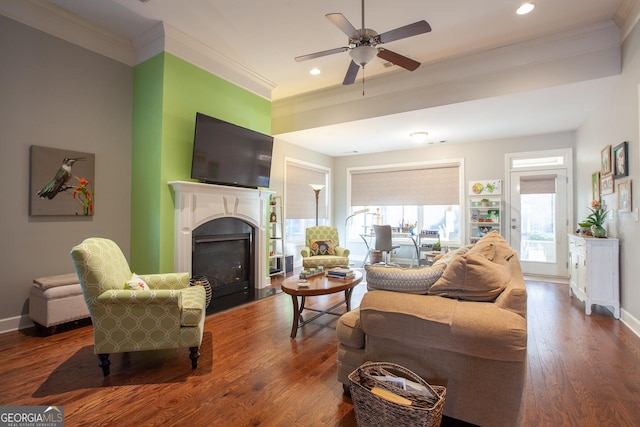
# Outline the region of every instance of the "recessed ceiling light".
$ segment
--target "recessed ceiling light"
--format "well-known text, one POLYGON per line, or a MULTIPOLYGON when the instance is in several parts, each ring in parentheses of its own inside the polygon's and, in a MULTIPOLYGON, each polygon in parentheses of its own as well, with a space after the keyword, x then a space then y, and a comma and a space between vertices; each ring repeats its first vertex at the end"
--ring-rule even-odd
POLYGON ((414 132, 410 134, 411 139, 415 142, 425 142, 427 139, 428 133, 423 131, 421 132, 414 132))
POLYGON ((313 75, 319 75, 321 73, 320 69, 316 68, 314 68, 310 70, 310 74, 313 75))
POLYGON ((535 4, 531 2, 525 2, 517 9, 516 13, 519 15, 524 15, 529 13, 535 8, 535 4))

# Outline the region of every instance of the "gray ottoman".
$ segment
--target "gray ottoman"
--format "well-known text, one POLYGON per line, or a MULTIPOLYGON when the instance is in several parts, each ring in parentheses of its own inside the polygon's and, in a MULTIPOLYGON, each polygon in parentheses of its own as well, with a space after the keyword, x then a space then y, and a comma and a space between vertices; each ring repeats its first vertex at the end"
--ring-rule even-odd
POLYGON ((29 316, 34 323, 48 329, 48 333, 54 333, 57 325, 81 319, 88 318, 89 314, 76 273, 70 273, 61 275, 43 277, 34 280, 30 291, 29 302, 29 316))

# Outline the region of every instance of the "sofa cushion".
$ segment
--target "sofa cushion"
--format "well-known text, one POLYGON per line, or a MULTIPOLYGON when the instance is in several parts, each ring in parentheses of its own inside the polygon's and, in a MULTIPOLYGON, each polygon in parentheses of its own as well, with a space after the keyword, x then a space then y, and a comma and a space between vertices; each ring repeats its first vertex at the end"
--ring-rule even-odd
POLYGON ((466 245, 459 248, 453 251, 448 252, 438 255, 434 258, 434 262, 432 265, 434 266, 442 264, 447 265, 453 259, 458 256, 466 254, 474 245, 466 245))
POLYGON ((70 285, 79 284, 79 280, 76 273, 68 273, 59 275, 49 276, 38 278, 33 280, 33 284, 41 289, 46 290, 54 287, 70 285))
POLYGON ((503 237, 499 234, 497 230, 494 230, 481 238, 476 244, 471 247, 468 253, 481 253, 493 262, 506 265, 515 253, 511 247, 503 237))
POLYGON ((470 253, 454 258, 447 267, 442 276, 429 290, 427 294, 472 301, 494 301, 506 287, 511 277, 510 266, 493 262, 481 253, 470 253))
POLYGON ((310 246, 311 256, 326 255, 335 255, 334 245, 332 239, 324 239, 320 240, 310 240, 310 246))
POLYGON ((445 264, 435 266, 412 268, 405 268, 396 266, 382 265, 365 265, 367 287, 370 290, 384 290, 418 294, 426 294, 429 289, 442 275, 445 269, 445 264))

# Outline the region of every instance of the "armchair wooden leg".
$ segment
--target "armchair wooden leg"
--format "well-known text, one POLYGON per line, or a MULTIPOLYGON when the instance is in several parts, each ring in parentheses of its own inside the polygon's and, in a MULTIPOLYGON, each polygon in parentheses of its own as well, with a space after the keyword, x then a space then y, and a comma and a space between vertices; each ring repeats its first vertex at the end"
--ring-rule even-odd
POLYGON ((190 347, 190 357, 192 364, 192 369, 197 369, 198 359, 200 355, 199 351, 199 347, 190 347))
POLYGON ((99 365, 102 369, 103 373, 104 378, 105 377, 109 376, 110 372, 110 365, 111 363, 109 359, 109 354, 98 354, 99 361, 99 365))

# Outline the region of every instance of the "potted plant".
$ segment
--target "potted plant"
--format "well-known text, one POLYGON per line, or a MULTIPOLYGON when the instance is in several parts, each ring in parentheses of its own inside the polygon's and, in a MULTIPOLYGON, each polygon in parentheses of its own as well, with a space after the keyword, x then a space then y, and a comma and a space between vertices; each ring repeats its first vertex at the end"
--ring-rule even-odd
POLYGON ((441 243, 439 238, 438 236, 438 241, 433 244, 432 249, 434 251, 441 251, 441 243))
POLYGON ((608 213, 608 210, 602 208, 600 201, 592 201, 590 209, 591 213, 583 223, 587 223, 591 224, 591 232, 594 237, 602 238, 606 237, 607 232, 603 226, 606 220, 606 217, 608 213))
POLYGON ((481 202, 483 206, 491 206, 491 203, 489 199, 485 198, 481 199, 480 202, 481 202))

